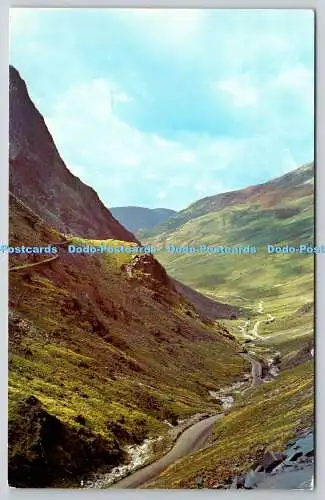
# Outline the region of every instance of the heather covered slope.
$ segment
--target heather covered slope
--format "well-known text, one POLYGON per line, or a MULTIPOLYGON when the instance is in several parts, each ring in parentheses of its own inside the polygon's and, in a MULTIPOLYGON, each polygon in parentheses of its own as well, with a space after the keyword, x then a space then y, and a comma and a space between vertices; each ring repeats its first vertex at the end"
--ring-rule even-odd
MULTIPOLYGON (((268 244, 289 245, 314 244, 314 182, 313 165, 307 165, 262 185, 254 186, 236 192, 223 194, 201 200, 169 220, 164 228, 160 226, 159 235, 144 239, 148 243, 160 245, 191 246, 209 245, 242 246, 253 245, 257 250, 256 254, 248 255, 235 255, 199 253, 193 254, 160 252, 158 258, 172 276, 177 279, 214 299, 249 309, 252 317, 256 315, 261 301, 263 301, 263 311, 276 317, 276 322, 261 323, 260 333, 267 337, 270 344, 275 341, 285 353, 292 353, 310 341, 313 334, 313 308, 307 308, 304 314, 297 314, 298 309, 314 302, 314 254, 268 254, 266 248, 268 244)), ((241 336, 240 322, 235 321, 228 325, 232 332, 241 336)))
POLYGON ((115 220, 109 211, 103 204, 94 190, 83 183, 69 171, 60 156, 42 116, 36 108, 29 96, 26 85, 15 68, 10 66, 9 100, 10 112, 9 130, 10 134, 10 190, 53 227, 62 232, 81 235, 86 237, 109 238, 116 238, 126 241, 136 241, 135 237, 115 220))
POLYGON ((229 319, 233 320, 240 317, 241 318, 247 317, 249 313, 245 308, 220 302, 213 298, 213 299, 182 283, 174 279, 173 280, 174 286, 179 293, 184 297, 205 317, 211 320, 220 319, 229 319))
MULTIPOLYGON (((71 484, 79 477, 102 464, 106 469, 122 460, 124 443, 140 442, 146 437, 163 433, 167 427, 166 420, 171 422, 204 410, 215 410, 219 407, 210 398, 208 390, 228 384, 249 369, 248 364, 236 353, 237 347, 223 327, 204 320, 187 300, 183 298, 158 262, 150 256, 133 259, 130 254, 108 254, 104 256, 68 254, 63 244, 57 258, 48 263, 27 267, 10 273, 9 332, 10 436, 9 463, 12 485, 37 486, 37 468, 47 460, 53 465, 51 476, 42 481, 48 485, 71 484), (85 463, 78 458, 82 450, 90 450, 94 459, 85 463), (124 269, 132 258, 133 272, 131 278, 124 269), (68 454, 66 442, 74 443, 68 454), (49 433, 53 426, 55 430, 52 441, 49 433), (65 463, 73 463, 72 468, 65 468, 65 463), (38 423, 44 421, 44 429, 38 423)), ((10 200, 10 241, 15 244, 43 245, 50 242, 62 242, 64 238, 12 196, 10 200)), ((20 257, 16 256, 9 264, 18 266, 20 257)), ((118 244, 117 240, 108 240, 107 244, 118 244)), ((74 238, 75 243, 88 241, 74 238)))
MULTIPOLYGON (((277 221, 289 219, 300 212, 299 207, 294 203, 298 200, 305 200, 314 194, 314 164, 308 164, 263 184, 248 187, 244 189, 223 193, 201 199, 176 214, 161 224, 144 233, 142 237, 151 237, 157 235, 168 237, 176 231, 180 230, 187 222, 191 222, 205 215, 220 213, 220 222, 225 230, 231 228, 227 215, 242 207, 247 209, 244 214, 257 219, 262 223, 273 217, 277 221), (257 218, 256 208, 262 211, 257 218)), ((251 236, 251 232, 247 232, 245 241, 251 236)), ((238 219, 242 215, 240 212, 236 214, 238 219)), ((225 244, 229 237, 227 232, 225 244)), ((196 222, 200 225, 200 221, 196 222)))
POLYGON ((176 213, 174 210, 163 208, 158 208, 152 209, 135 206, 128 206, 126 207, 111 207, 110 210, 112 214, 121 224, 134 233, 140 231, 144 231, 161 223, 176 213))

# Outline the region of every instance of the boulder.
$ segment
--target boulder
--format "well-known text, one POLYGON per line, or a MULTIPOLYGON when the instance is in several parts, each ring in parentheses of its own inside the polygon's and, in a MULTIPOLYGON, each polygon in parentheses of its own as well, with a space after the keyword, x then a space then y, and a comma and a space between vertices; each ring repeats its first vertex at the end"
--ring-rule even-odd
POLYGON ((10 486, 21 488, 33 488, 57 486, 61 484, 74 484, 76 478, 104 466, 109 469, 118 464, 124 456, 117 441, 107 441, 101 436, 93 432, 82 425, 79 429, 73 428, 59 420, 56 416, 49 413, 35 396, 31 395, 17 402, 15 407, 11 409, 9 417, 8 442, 8 478, 10 486))
POLYGON ((258 463, 261 469, 265 471, 266 472, 270 472, 286 458, 286 457, 283 453, 279 452, 267 451, 262 458, 258 463))

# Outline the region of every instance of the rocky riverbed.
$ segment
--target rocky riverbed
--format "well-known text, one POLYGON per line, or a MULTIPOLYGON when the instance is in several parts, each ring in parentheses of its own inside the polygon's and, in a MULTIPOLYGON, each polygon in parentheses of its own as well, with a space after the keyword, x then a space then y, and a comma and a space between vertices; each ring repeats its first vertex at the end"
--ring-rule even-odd
POLYGON ((170 444, 165 444, 165 452, 167 452, 172 446, 176 440, 187 428, 209 416, 205 413, 199 413, 189 418, 178 421, 178 424, 169 428, 165 436, 162 435, 154 438, 148 438, 138 445, 130 445, 125 447, 125 451, 128 453, 129 461, 127 464, 121 464, 106 473, 94 474, 92 478, 86 481, 81 481, 80 486, 87 489, 98 488, 108 488, 114 483, 129 475, 150 462, 154 454, 154 450, 157 445, 161 445, 163 440, 170 444))

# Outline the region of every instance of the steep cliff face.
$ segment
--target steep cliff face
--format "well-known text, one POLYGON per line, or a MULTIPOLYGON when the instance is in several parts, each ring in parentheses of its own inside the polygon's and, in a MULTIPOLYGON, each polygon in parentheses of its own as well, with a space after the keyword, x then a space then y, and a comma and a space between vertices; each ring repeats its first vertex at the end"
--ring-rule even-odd
POLYGON ((62 160, 42 116, 36 108, 29 96, 26 85, 15 68, 10 65, 10 80, 9 84, 10 98, 10 145, 9 149, 10 171, 10 190, 53 227, 62 232, 90 238, 112 238, 127 241, 136 241, 135 237, 118 222, 100 200, 96 192, 71 173, 62 160))

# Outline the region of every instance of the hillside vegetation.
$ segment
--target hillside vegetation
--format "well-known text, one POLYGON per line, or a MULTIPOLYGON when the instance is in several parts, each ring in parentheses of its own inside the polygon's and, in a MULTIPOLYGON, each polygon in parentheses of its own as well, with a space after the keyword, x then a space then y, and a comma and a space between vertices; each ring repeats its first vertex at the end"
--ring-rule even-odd
MULTIPOLYGON (((24 268, 10 273, 9 334, 10 347, 9 364, 10 427, 12 438, 10 442, 9 462, 12 485, 33 486, 44 485, 34 469, 40 461, 48 459, 47 455, 40 455, 39 447, 44 439, 35 435, 32 425, 44 409, 50 422, 51 414, 67 427, 64 436, 75 431, 85 446, 91 440, 94 449, 103 440, 100 450, 108 446, 110 452, 101 464, 109 467, 124 459, 122 450, 125 443, 139 443, 146 437, 160 434, 179 419, 210 408, 214 412, 218 407, 210 398, 207 390, 229 384, 248 369, 248 364, 236 353, 238 349, 223 327, 204 319, 174 288, 163 268, 154 259, 150 258, 151 273, 138 267, 130 278, 123 267, 133 258, 130 254, 81 255, 69 254, 63 245, 59 250, 59 257, 48 264, 24 268), (32 396, 36 398, 40 407, 35 414, 32 396), (24 472, 27 462, 30 470, 27 476, 24 472)), ((65 238, 51 229, 16 199, 11 196, 10 213, 11 242, 26 244, 26 240, 41 245, 45 242, 60 242, 65 238)), ((97 466, 100 459, 77 465, 70 474, 61 464, 64 457, 57 450, 53 455, 59 458, 51 464, 51 477, 45 480, 45 485, 75 484, 79 476, 97 466)), ((70 242, 86 245, 97 241, 71 237, 70 242)), ((114 245, 124 243, 106 239, 105 244, 114 245)), ((19 256, 12 256, 10 265, 17 264, 19 256)), ((73 460, 73 448, 67 462, 73 460)), ((58 446, 65 446, 57 437, 58 446)), ((79 444, 74 453, 80 452, 79 444)), ((50 439, 48 447, 54 446, 50 439)))
POLYGON ((229 485, 232 481, 233 477, 247 471, 258 458, 262 457, 266 450, 284 450, 288 441, 305 429, 313 426, 313 361, 308 361, 291 370, 284 371, 278 380, 254 389, 227 415, 217 422, 209 447, 180 460, 171 466, 154 481, 147 485, 148 488, 196 488, 196 477, 202 476, 205 488, 218 485, 229 485))
MULTIPOLYGON (((29 97, 26 85, 15 68, 10 67, 10 246, 56 246, 56 254, 9 254, 9 485, 17 487, 45 487, 78 486, 93 473, 107 475, 117 466, 134 460, 129 445, 147 445, 146 438, 160 438, 144 461, 160 455, 171 445, 181 427, 208 415, 215 421, 220 417, 208 447, 175 463, 148 487, 194 487, 196 475, 202 475, 206 486, 228 483, 233 475, 244 470, 268 447, 282 448, 290 437, 312 426, 313 402, 314 254, 266 254, 267 244, 314 244, 314 165, 307 165, 264 184, 205 198, 176 214, 154 212, 158 218, 171 215, 159 225, 138 233, 143 245, 169 246, 255 246, 256 253, 248 255, 219 255, 203 251, 191 253, 169 253, 164 250, 150 254, 114 252, 119 246, 141 245, 136 237, 119 223, 103 204, 94 190, 84 184, 68 170, 58 151, 41 115, 29 97), (114 247, 113 253, 68 253, 69 245, 102 245, 114 247)), ((183 453, 196 449, 208 438, 206 421, 198 423, 202 432, 183 453)), ((137 229, 148 227, 137 221, 137 229)))
POLYGON ((201 199, 180 211, 163 223, 142 234, 144 238, 170 233, 176 230, 182 226, 187 222, 213 212, 218 212, 227 207, 234 207, 248 203, 251 207, 260 206, 261 208, 273 210, 276 206, 281 209, 273 213, 281 219, 281 214, 285 218, 293 214, 292 210, 283 210, 287 202, 294 202, 298 199, 310 196, 313 192, 314 177, 314 164, 308 164, 290 172, 282 176, 262 184, 247 187, 247 188, 219 194, 201 199))
MULTIPOLYGON (((297 247, 301 244, 314 245, 314 208, 313 165, 307 165, 265 184, 204 199, 192 205, 187 209, 177 214, 164 224, 152 230, 151 234, 159 233, 159 235, 147 237, 144 242, 166 248, 157 254, 159 260, 173 277, 213 298, 249 309, 252 317, 256 315, 259 303, 262 299, 264 311, 276 317, 276 322, 268 324, 262 323, 260 331, 262 335, 272 335, 272 340, 281 343, 300 337, 302 342, 313 334, 313 311, 310 310, 298 317, 295 313, 297 309, 313 302, 314 284, 313 278, 314 268, 314 255, 305 253, 283 254, 267 254, 266 245, 291 245, 297 247), (256 253, 247 255, 216 254, 199 252, 194 254, 188 253, 168 253, 166 249, 168 245, 181 246, 194 246, 198 248, 202 245, 211 246, 256 246, 256 253)), ((239 322, 224 322, 233 332, 240 333, 237 327, 239 322)))
POLYGON ((145 242, 165 248, 156 255, 172 276, 212 298, 234 304, 248 312, 246 320, 238 318, 224 320, 223 324, 240 342, 244 342, 250 353, 267 362, 277 356, 280 375, 272 381, 245 392, 228 414, 217 423, 209 446, 177 462, 146 487, 151 488, 195 488, 197 476, 203 477, 204 487, 229 484, 234 476, 245 472, 268 449, 283 450, 290 439, 313 426, 314 404, 313 400, 314 366, 310 353, 314 343, 314 255, 298 253, 288 254, 267 254, 266 245, 314 245, 314 179, 313 165, 307 165, 265 184, 206 198, 197 202, 148 233, 145 242), (167 245, 184 247, 217 246, 255 246, 256 253, 245 255, 210 254, 206 252, 186 253, 167 253, 167 245))

